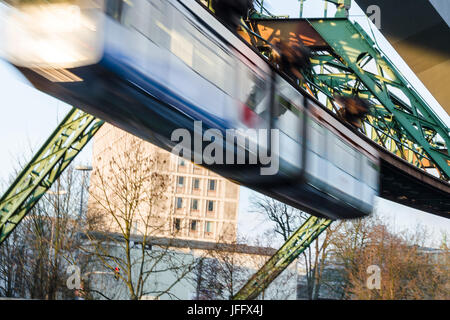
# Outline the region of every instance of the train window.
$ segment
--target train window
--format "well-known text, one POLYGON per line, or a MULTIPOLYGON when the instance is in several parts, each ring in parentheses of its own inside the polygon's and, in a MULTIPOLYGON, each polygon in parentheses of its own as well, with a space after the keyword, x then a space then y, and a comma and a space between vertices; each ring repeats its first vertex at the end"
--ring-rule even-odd
POLYGON ((168 18, 164 17, 165 25, 161 22, 157 23, 163 32, 161 33, 169 35, 170 40, 170 45, 166 47, 166 43, 163 43, 163 47, 168 49, 188 66, 192 67, 194 46, 193 45, 193 40, 189 24, 184 17, 181 12, 170 6, 170 10, 166 12, 166 16, 172 11, 172 21, 177 21, 170 26, 167 25, 167 19, 168 18))
POLYGON ((308 127, 309 131, 307 135, 308 141, 308 148, 313 152, 321 156, 322 157, 326 157, 326 132, 324 128, 319 124, 315 121, 310 118, 308 120, 308 127))
POLYGON ((277 93, 279 97, 279 102, 286 108, 290 110, 299 116, 300 116, 303 109, 303 104, 304 98, 302 94, 301 94, 285 80, 281 77, 278 76, 276 82, 277 80, 277 93))
POLYGON ((206 79, 223 91, 229 95, 232 95, 232 84, 230 80, 230 75, 233 71, 229 63, 217 54, 214 49, 218 49, 214 43, 203 36, 203 41, 197 40, 195 42, 195 47, 193 61, 193 69, 206 79))
POLYGON ((331 146, 333 146, 334 152, 331 153, 331 159, 328 159, 331 161, 338 167, 347 173, 353 176, 353 177, 357 177, 357 154, 356 150, 351 147, 339 138, 335 136, 330 131, 330 136, 332 136, 332 142, 331 146))
POLYGON ((282 100, 282 96, 279 96, 275 105, 275 116, 274 114, 275 125, 279 130, 283 132, 291 138, 301 144, 301 128, 302 126, 301 119, 289 109, 284 106, 279 100, 282 100))
POLYGON ((131 21, 133 20, 129 19, 129 13, 132 12, 133 2, 124 0, 107 0, 105 6, 105 13, 112 18, 120 23, 130 26, 126 23, 131 21))
POLYGON ((303 96, 298 97, 295 99, 296 95, 292 92, 293 88, 283 79, 281 77, 277 77, 277 83, 273 115, 275 122, 275 126, 298 143, 301 143, 301 129, 303 124, 302 117, 302 113, 300 107, 292 101, 298 100, 303 101, 303 96))
MULTIPOLYGON (((172 25, 172 29, 160 22, 156 23, 164 35, 169 37, 170 46, 166 46, 164 43, 161 44, 168 49, 190 67, 194 69, 197 73, 221 90, 230 95, 232 90, 231 76, 233 69, 228 62, 230 60, 229 55, 205 34, 199 30, 180 12, 173 7, 173 14, 172 19, 177 22, 172 25)), ((161 38, 159 42, 167 42, 161 38)))
POLYGON ((191 68, 193 64, 193 49, 194 51, 193 45, 191 39, 188 34, 184 33, 172 32, 171 46, 170 51, 174 54, 186 64, 191 68))
POLYGON ((238 100, 247 106, 257 114, 263 117, 265 117, 264 115, 268 113, 268 109, 266 104, 264 103, 265 99, 268 95, 267 85, 265 81, 243 63, 239 61, 237 74, 238 78, 238 92, 237 96, 238 100))
MULTIPOLYGON (((173 34, 172 25, 173 18, 180 18, 176 15, 177 11, 168 1, 155 0, 147 1, 140 0, 139 2, 142 6, 138 6, 137 11, 143 11, 139 13, 142 21, 137 29, 140 33, 144 35, 154 43, 164 49, 171 50, 173 34)), ((178 38, 175 40, 179 40, 179 36, 178 38)))
POLYGON ((266 109, 265 108, 261 108, 261 103, 266 95, 267 93, 265 87, 265 82, 260 78, 253 74, 253 85, 246 101, 246 105, 258 114, 259 114, 266 109))
POLYGON ((157 27, 153 33, 153 38, 155 43, 161 47, 170 50, 171 46, 171 41, 172 33, 170 29, 168 28, 167 23, 162 23, 163 19, 159 20, 155 20, 155 26, 157 27))
POLYGON ((369 158, 365 157, 364 158, 364 163, 365 167, 363 168, 364 182, 371 188, 375 190, 379 189, 378 188, 378 169, 375 163, 372 162, 369 158))
POLYGON ((158 15, 159 8, 154 5, 155 0, 151 1, 133 1, 135 2, 128 1, 124 4, 124 8, 122 16, 122 24, 126 26, 134 29, 138 31, 138 33, 144 36, 148 39, 156 43, 156 40, 154 36, 154 29, 155 20, 158 15), (148 19, 149 15, 151 15, 152 19, 148 19))
POLYGON ((160 0, 144 1, 122 0, 106 0, 105 7, 105 13, 116 21, 125 26, 137 30, 140 34, 144 35, 150 40, 154 41, 154 28, 149 27, 155 22, 155 14, 158 9, 157 7, 155 11, 155 2, 160 0), (152 19, 148 19, 149 14, 151 13, 152 19))
POLYGON ((121 13, 122 12, 123 0, 107 0, 105 6, 105 13, 109 16, 115 20, 120 21, 121 13))

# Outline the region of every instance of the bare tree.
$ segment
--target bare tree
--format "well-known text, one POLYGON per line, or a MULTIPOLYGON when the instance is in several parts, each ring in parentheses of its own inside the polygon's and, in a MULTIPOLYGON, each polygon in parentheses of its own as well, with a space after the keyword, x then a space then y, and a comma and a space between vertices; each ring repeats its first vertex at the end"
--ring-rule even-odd
MULTIPOLYGON (((419 246, 412 242, 409 242, 405 236, 392 234, 385 225, 377 225, 371 231, 369 235, 369 242, 361 254, 356 269, 349 277, 351 289, 352 298, 359 299, 446 299, 450 298, 448 287, 448 266, 445 266, 432 260, 433 257, 419 246), (379 290, 371 290, 366 286, 367 274, 367 268, 371 265, 378 265, 381 270, 381 284, 379 290)), ((442 252, 441 255, 448 255, 448 252, 442 252)))
MULTIPOLYGON (((270 232, 274 235, 281 236, 283 241, 287 241, 292 234, 309 218, 309 215, 299 210, 271 198, 264 196, 254 196, 251 200, 251 207, 253 212, 265 215, 268 219, 274 223, 274 228, 270 232)), ((305 271, 306 284, 304 289, 298 292, 303 292, 307 299, 318 299, 322 282, 322 277, 326 263, 330 247, 331 240, 333 236, 339 228, 341 224, 337 224, 328 228, 325 233, 315 240, 313 244, 308 247, 301 255, 303 264, 305 271)), ((299 285, 301 286, 300 280, 299 285)))
MULTIPOLYGON (((232 299, 257 270, 259 270, 276 251, 269 246, 270 241, 263 241, 257 238, 251 246, 245 237, 240 236, 234 241, 230 243, 216 243, 214 247, 207 251, 205 255, 199 259, 194 275, 194 280, 196 288, 196 294, 195 298, 198 300, 211 300, 218 299, 223 300, 232 299)), ((292 270, 287 270, 276 279, 275 283, 267 287, 260 296, 261 299, 278 299, 283 300, 291 298, 295 295, 296 283, 293 283, 292 270)))
POLYGON ((327 276, 322 283, 332 295, 340 299, 346 299, 348 298, 347 294, 350 283, 349 275, 357 268, 358 256, 361 252, 361 248, 365 247, 368 241, 368 234, 370 229, 375 222, 375 218, 357 219, 345 222, 341 222, 338 230, 331 240, 331 249, 329 262, 329 266, 334 272, 330 272, 331 276, 327 276))
POLYGON ((243 260, 242 250, 244 239, 238 239, 228 244, 217 243, 214 248, 210 249, 205 256, 201 257, 197 266, 196 271, 197 292, 196 299, 201 300, 212 300, 216 299, 225 300, 231 299, 244 284, 251 274, 246 267, 243 260))
POLYGON ((74 292, 68 289, 66 285, 67 276, 66 272, 69 265, 76 264, 80 266, 84 265, 83 258, 79 253, 79 240, 76 235, 80 230, 79 212, 81 185, 79 176, 71 165, 66 170, 35 206, 5 242, 0 247, 0 294, 9 297, 15 297, 41 299, 74 299, 74 292))
POLYGON ((288 205, 266 196, 256 195, 250 199, 251 207, 251 211, 255 213, 262 214, 274 223, 273 233, 281 236, 282 240, 287 241, 292 233, 296 231, 309 217, 309 215, 288 205))
POLYGON ((25 282, 25 272, 24 268, 23 257, 25 250, 25 245, 20 237, 20 232, 15 231, 8 239, 7 238, 0 248, 0 296, 10 298, 25 297, 27 292, 27 286, 25 282))
POLYGON ((321 290, 323 286, 329 286, 329 280, 325 276, 326 267, 330 263, 329 258, 332 248, 332 243, 335 236, 341 227, 342 223, 338 222, 333 224, 325 230, 325 232, 316 239, 311 246, 306 249, 302 254, 305 267, 306 277, 306 288, 307 298, 310 300, 316 300, 320 298, 321 290))
POLYGON ((105 298, 127 298, 136 300, 148 296, 158 299, 165 295, 176 299, 171 290, 194 268, 194 259, 187 259, 171 248, 170 240, 166 245, 154 245, 153 239, 163 237, 174 240, 178 231, 173 225, 171 214, 173 204, 169 202, 171 191, 171 176, 167 173, 168 159, 158 152, 148 152, 146 143, 134 137, 127 136, 121 150, 109 151, 109 159, 105 154, 104 159, 96 159, 97 164, 92 175, 90 194, 88 237, 91 245, 85 248, 96 260, 95 268, 100 268, 100 272, 112 275, 116 280, 117 291, 96 289, 105 298), (164 284, 157 281, 157 275, 161 275, 171 273, 164 284), (121 286, 125 288, 121 291, 121 286))
POLYGON ((335 237, 334 242, 336 267, 339 267, 342 279, 342 299, 386 299, 390 300, 405 299, 449 299, 448 253, 445 237, 440 250, 424 247, 424 241, 427 237, 426 230, 418 228, 414 231, 399 233, 393 233, 387 223, 375 217, 345 223, 340 235, 335 237), (380 270, 380 289, 367 286, 369 266, 378 266, 380 270))

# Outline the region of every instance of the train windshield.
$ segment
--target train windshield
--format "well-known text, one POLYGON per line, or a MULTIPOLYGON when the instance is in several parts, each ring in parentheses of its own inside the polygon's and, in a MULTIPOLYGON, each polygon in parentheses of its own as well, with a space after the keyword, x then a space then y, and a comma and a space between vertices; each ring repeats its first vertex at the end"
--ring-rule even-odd
POLYGON ((3 48, 8 59, 13 63, 19 66, 38 68, 71 68, 91 64, 100 58, 101 49, 100 32, 101 11, 103 10, 103 0, 10 0, 6 3, 11 6, 7 13, 4 31, 5 43, 3 48))

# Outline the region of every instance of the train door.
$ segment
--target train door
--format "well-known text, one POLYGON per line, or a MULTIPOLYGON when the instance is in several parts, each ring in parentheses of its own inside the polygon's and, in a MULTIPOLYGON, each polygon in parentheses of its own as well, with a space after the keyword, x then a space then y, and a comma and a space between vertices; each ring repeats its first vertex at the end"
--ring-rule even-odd
POLYGON ((280 175, 296 181, 303 176, 304 160, 304 153, 303 149, 305 134, 304 130, 305 104, 306 98, 281 76, 277 75, 274 77, 275 83, 275 89, 273 101, 271 108, 271 128, 278 131, 278 149, 280 168, 280 175))
MULTIPOLYGON (((307 182, 319 190, 325 190, 326 188, 328 177, 328 170, 327 149, 328 151, 327 140, 328 130, 313 117, 308 117, 307 122, 307 136, 305 149, 306 155, 305 173, 307 182)), ((309 102, 312 110, 315 110, 320 107, 310 104, 313 102, 309 102)))

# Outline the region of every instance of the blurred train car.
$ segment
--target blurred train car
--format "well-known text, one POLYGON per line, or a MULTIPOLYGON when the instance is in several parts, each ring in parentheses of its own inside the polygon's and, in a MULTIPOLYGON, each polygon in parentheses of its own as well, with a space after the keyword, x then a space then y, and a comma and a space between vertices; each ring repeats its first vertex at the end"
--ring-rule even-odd
MULTIPOLYGON (((320 104, 271 67, 266 60, 220 23, 195 0, 106 0, 29 1, 11 0, 13 7, 6 22, 6 57, 39 89, 159 146, 171 151, 176 144, 171 138, 175 129, 183 128, 194 134, 196 124, 201 120, 203 133, 210 129, 218 130, 225 138, 227 130, 234 129, 247 140, 236 138, 232 144, 223 141, 223 148, 235 158, 240 151, 245 150, 246 164, 202 164, 206 167, 236 182, 315 215, 335 219, 346 219, 364 216, 372 212, 379 185, 378 178, 378 155, 374 149, 322 108, 320 104), (262 162, 252 163, 251 135, 249 129, 270 131, 275 128, 279 134, 275 141, 260 139, 252 142, 279 160, 277 171, 271 175, 261 175, 262 162)), ((191 160, 207 146, 206 141, 199 152, 192 144, 191 160)))

